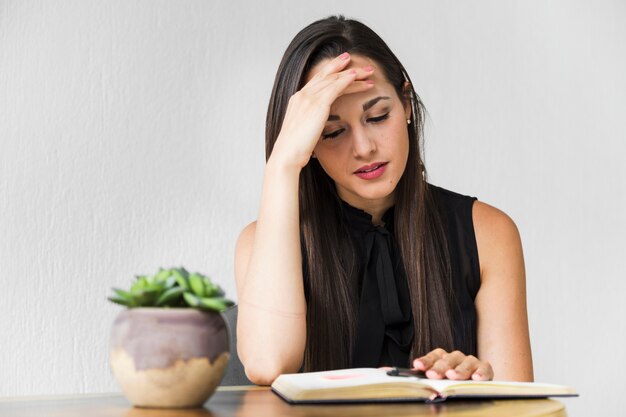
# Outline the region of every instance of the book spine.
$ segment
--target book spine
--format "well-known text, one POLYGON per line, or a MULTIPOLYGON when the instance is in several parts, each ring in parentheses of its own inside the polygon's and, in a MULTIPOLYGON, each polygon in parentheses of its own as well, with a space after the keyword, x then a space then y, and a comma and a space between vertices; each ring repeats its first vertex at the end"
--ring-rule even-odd
POLYGON ((434 392, 425 402, 425 403, 432 404, 440 403, 445 401, 447 398, 447 397, 440 394, 441 393, 434 392))

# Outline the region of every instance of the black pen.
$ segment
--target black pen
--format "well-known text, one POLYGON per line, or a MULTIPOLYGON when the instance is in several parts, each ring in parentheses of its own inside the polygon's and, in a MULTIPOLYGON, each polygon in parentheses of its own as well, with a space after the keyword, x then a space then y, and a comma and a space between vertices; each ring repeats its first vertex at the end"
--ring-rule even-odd
POLYGON ((420 370, 414 369, 395 367, 392 367, 392 369, 388 371, 387 370, 387 375, 394 376, 398 376, 407 377, 412 376, 420 378, 427 378, 424 372, 420 370))

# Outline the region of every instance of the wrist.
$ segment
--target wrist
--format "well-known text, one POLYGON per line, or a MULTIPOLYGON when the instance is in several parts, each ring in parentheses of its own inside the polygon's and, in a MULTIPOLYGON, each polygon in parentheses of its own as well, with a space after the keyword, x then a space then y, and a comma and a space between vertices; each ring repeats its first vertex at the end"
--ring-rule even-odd
POLYGON ((299 177, 300 171, 302 170, 302 166, 296 162, 291 158, 284 158, 280 156, 275 153, 272 153, 267 161, 266 166, 266 172, 272 173, 276 173, 282 175, 295 175, 299 177))

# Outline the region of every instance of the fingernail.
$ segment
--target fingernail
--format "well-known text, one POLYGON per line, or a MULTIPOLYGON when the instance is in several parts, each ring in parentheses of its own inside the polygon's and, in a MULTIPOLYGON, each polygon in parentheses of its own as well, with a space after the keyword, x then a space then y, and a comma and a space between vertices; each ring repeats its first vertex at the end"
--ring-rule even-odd
POLYGON ((482 379, 482 375, 478 373, 474 373, 472 376, 472 379, 478 379, 478 380, 482 379))
POLYGON ((353 74, 351 75, 357 74, 357 71, 353 69, 349 71, 349 74, 353 74))
POLYGON ((347 60, 349 57, 350 56, 348 52, 344 52, 344 53, 340 55, 340 58, 343 60, 347 60))
POLYGON ((372 80, 365 80, 365 83, 371 85, 375 84, 374 83, 374 81, 372 80))
POLYGON ((427 377, 431 378, 435 378, 439 377, 439 373, 436 371, 431 369, 426 372, 427 377))
POLYGON ((371 66, 366 66, 362 68, 364 69, 364 70, 368 72, 372 71, 375 69, 371 66))

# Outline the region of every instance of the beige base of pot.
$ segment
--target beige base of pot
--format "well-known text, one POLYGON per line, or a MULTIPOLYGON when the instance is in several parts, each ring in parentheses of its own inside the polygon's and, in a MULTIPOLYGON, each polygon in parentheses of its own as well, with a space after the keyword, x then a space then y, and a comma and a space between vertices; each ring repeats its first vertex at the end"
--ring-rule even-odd
POLYGON ((216 389, 225 371, 230 356, 227 352, 223 353, 211 364, 207 358, 193 358, 187 361, 177 360, 172 366, 162 369, 156 369, 136 370, 134 360, 122 349, 117 349, 112 352, 110 357, 112 370, 124 394, 134 406, 157 408, 190 408, 201 407, 216 389))

